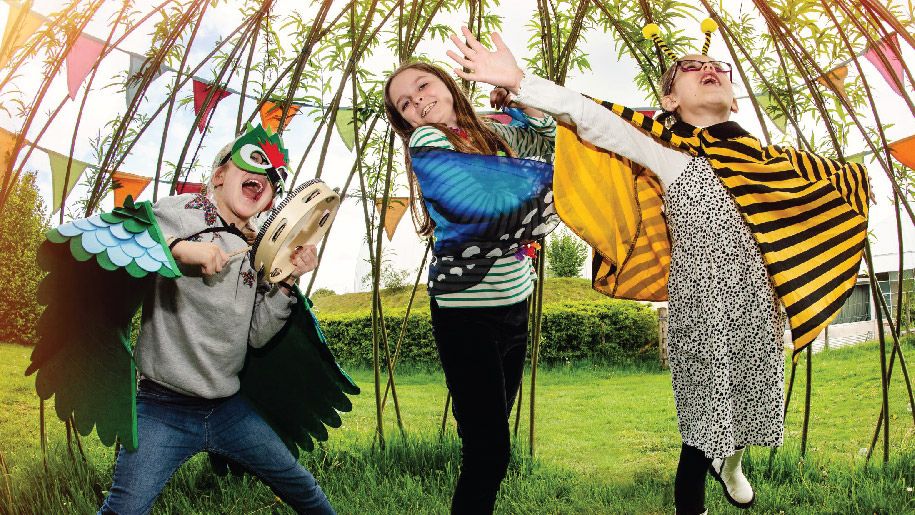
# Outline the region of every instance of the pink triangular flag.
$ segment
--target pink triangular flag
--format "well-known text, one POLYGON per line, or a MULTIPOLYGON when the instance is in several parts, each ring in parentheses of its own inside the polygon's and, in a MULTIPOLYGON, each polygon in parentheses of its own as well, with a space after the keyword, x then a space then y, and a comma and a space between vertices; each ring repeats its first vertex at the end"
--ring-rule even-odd
POLYGON ((894 32, 878 42, 875 47, 870 47, 866 53, 865 56, 877 69, 893 90, 902 97, 902 92, 894 79, 894 75, 901 85, 903 83, 902 64, 900 57, 900 51, 897 36, 894 32), (885 66, 883 61, 878 53, 878 49, 885 56, 890 66, 890 70, 885 66))
POLYGON ((223 98, 229 95, 229 92, 221 88, 194 79, 193 82, 194 106, 195 114, 199 114, 202 109, 203 113, 198 120, 198 128, 200 132, 204 131, 208 119, 215 108, 217 103, 223 98), (212 87, 217 88, 210 102, 205 106, 203 105, 212 87))
POLYGON ((91 70, 95 65, 104 48, 104 43, 86 36, 80 35, 70 50, 66 58, 67 70, 67 80, 69 92, 69 97, 74 100, 81 84, 91 70))

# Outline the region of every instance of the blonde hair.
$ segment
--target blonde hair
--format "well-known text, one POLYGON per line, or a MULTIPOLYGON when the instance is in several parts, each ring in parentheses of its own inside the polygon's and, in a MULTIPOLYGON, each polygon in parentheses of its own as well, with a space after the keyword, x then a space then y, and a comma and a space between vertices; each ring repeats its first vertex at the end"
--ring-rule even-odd
MULTIPOLYGON (((463 138, 446 125, 438 123, 429 124, 442 132, 458 152, 493 155, 501 151, 512 157, 516 155, 513 149, 497 134, 488 127, 488 123, 476 114, 468 98, 450 75, 436 65, 420 62, 407 62, 401 64, 387 79, 384 86, 384 104, 386 116, 392 129, 400 138, 406 148, 415 129, 400 113, 390 96, 391 81, 404 70, 413 69, 431 74, 442 81, 451 94, 458 127, 466 132, 467 137, 463 138)), ((421 236, 426 237, 432 234, 435 226, 428 214, 417 179, 413 171, 408 149, 405 153, 405 161, 410 189, 411 214, 417 233, 421 236)))

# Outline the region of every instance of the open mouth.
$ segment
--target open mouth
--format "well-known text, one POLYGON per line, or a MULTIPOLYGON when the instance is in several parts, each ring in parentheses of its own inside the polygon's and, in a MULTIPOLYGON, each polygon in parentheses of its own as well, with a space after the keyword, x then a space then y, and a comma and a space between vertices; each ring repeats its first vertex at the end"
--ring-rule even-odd
POLYGON ((266 179, 262 180, 251 178, 242 182, 242 190, 245 197, 253 201, 258 201, 263 193, 267 188, 266 179))
POLYGON ((430 103, 422 110, 421 114, 421 117, 424 118, 437 103, 437 101, 434 101, 430 103))
POLYGON ((707 74, 702 77, 701 82, 702 85, 710 85, 708 84, 721 85, 720 81, 715 74, 707 74))

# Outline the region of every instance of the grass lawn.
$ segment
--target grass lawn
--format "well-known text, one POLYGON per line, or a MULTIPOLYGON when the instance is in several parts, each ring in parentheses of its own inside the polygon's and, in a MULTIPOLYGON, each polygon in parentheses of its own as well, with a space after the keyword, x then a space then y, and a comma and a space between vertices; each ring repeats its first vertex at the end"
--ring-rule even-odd
MULTIPOLYGON (((671 484, 680 445, 668 372, 662 370, 595 368, 580 365, 538 371, 535 459, 527 458, 529 380, 524 384, 522 418, 515 461, 501 492, 497 510, 502 513, 673 513, 671 484)), ((897 364, 890 395, 891 463, 881 466, 879 449, 870 467, 865 468, 862 450, 869 445, 880 406, 879 354, 875 343, 814 355, 812 412, 807 458, 799 459, 804 383, 803 360, 798 368, 798 377, 786 424, 786 444, 770 464, 768 449, 751 448, 746 470, 758 493, 757 513, 915 513, 915 427, 897 364)), ((373 450, 374 409, 372 372, 358 369, 352 374, 364 392, 354 400, 354 411, 343 416, 344 424, 320 450, 303 457, 340 513, 446 513, 459 459, 459 446, 455 440, 452 421, 443 441, 438 436, 446 392, 441 374, 418 372, 400 375, 397 386, 407 438, 400 438, 391 404, 385 414, 386 451, 373 450)), ((38 402, 33 389, 33 378, 22 377, 31 348, 0 344, 0 450, 10 472, 0 484, 0 512, 85 513, 94 511, 110 484, 112 453, 91 436, 82 439, 89 461, 88 467, 67 457, 65 432, 49 404, 49 473, 43 471, 38 435, 38 402)), ((266 487, 251 478, 216 478, 204 459, 196 458, 176 475, 155 507, 158 513, 250 512, 284 510, 266 487)), ((712 513, 736 513, 724 500, 716 483, 709 482, 707 503, 712 513)), ((907 345, 908 356, 915 356, 915 346, 907 345)))

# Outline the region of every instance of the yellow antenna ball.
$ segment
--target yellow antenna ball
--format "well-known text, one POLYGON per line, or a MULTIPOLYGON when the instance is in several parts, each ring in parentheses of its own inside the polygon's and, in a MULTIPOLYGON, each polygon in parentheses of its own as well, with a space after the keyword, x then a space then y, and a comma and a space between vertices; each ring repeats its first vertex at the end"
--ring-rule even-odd
POLYGON ((717 23, 711 18, 705 18, 701 23, 701 29, 704 33, 708 33, 717 31, 718 27, 717 23))
POLYGON ((643 27, 642 31, 643 37, 647 39, 651 39, 656 36, 660 36, 660 28, 656 23, 651 23, 643 27))

